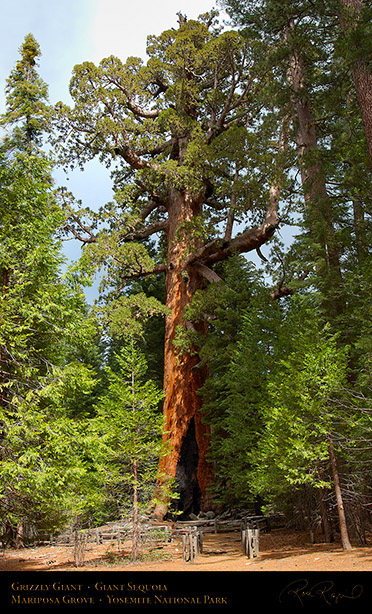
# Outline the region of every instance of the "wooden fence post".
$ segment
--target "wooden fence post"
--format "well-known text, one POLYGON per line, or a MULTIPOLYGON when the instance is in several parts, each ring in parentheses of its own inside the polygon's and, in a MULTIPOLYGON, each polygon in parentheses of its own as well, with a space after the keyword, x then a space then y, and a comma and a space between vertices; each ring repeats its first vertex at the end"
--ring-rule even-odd
POLYGON ((241 537, 243 554, 246 555, 247 555, 247 547, 246 542, 247 538, 246 531, 247 530, 243 529, 241 531, 241 537))
POLYGON ((243 553, 251 559, 259 556, 259 530, 257 529, 245 528, 247 529, 242 529, 242 543, 243 553))
POLYGON ((183 551, 183 558, 185 562, 192 562, 192 551, 191 534, 192 533, 188 532, 182 535, 183 551))
POLYGON ((75 567, 80 567, 84 566, 85 550, 85 536, 80 533, 76 528, 74 534, 74 561, 75 567))
POLYGON ((203 553, 203 533, 204 532, 200 531, 198 533, 198 551, 199 553, 203 553))
POLYGON ((258 557, 259 555, 259 529, 255 528, 252 532, 253 533, 252 538, 252 544, 253 556, 258 557))
POLYGON ((202 533, 192 526, 188 531, 188 532, 182 535, 183 553, 183 558, 185 562, 189 562, 193 563, 197 556, 197 555, 201 553, 203 549, 203 542, 202 533))

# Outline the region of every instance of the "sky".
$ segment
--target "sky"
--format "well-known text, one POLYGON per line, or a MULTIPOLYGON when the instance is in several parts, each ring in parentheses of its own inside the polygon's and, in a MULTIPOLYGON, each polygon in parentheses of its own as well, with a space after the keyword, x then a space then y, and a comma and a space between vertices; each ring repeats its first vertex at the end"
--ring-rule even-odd
MULTIPOLYGON (((181 11, 191 20, 216 7, 218 0, 0 0, 1 17, 0 26, 0 114, 5 111, 5 91, 6 80, 19 58, 19 49, 28 33, 32 33, 40 45, 42 55, 40 59, 39 74, 48 85, 50 104, 60 101, 70 105, 69 84, 74 66, 85 61, 91 61, 97 64, 104 58, 114 54, 124 62, 129 56, 136 56, 146 60, 146 41, 148 35, 159 35, 163 30, 178 26, 177 12, 181 11)), ((54 173, 57 185, 67 187, 84 206, 95 209, 113 199, 112 185, 108 170, 96 160, 86 165, 83 172, 76 170, 67 176, 60 168, 54 173)), ((66 242, 64 250, 70 261, 80 257, 81 244, 74 240, 66 242)), ((87 301, 92 302, 97 294, 97 283, 90 289, 86 289, 87 301)), ((247 257, 257 265, 263 265, 253 251, 247 257)))
MULTIPOLYGON (((215 5, 214 0, 143 0, 139 2, 134 0, 0 0, 1 15, 0 32, 0 114, 5 111, 5 97, 4 90, 7 79, 19 56, 19 49, 26 34, 33 33, 40 46, 42 55, 39 68, 40 75, 48 85, 50 102, 54 104, 59 101, 70 104, 69 83, 74 66, 85 61, 92 61, 98 64, 105 56, 114 55, 125 61, 128 56, 137 56, 146 59, 146 36, 153 34, 157 35, 166 29, 177 26, 177 14, 178 10, 190 18, 195 18, 200 14, 212 9, 215 5)), ((111 184, 107 170, 93 162, 83 173, 76 173, 69 180, 69 187, 77 198, 95 200, 85 205, 90 206, 102 204, 111 197, 111 184)), ((60 173, 57 180, 64 179, 60 173)))
POLYGON ((0 70, 1 90, 0 111, 4 110, 4 96, 3 91, 6 79, 18 58, 18 50, 24 39, 25 35, 31 32, 40 44, 42 55, 39 72, 49 86, 50 99, 53 104, 58 101, 69 102, 68 85, 74 65, 86 61, 98 63, 101 59, 114 54, 124 61, 129 56, 138 56, 145 59, 147 36, 153 34, 157 35, 171 27, 177 27, 177 14, 178 10, 190 18, 195 18, 200 14, 212 9, 216 3, 212 0, 143 0, 139 2, 134 0, 0 0, 1 15, 0 30, 0 70))
MULTIPOLYGON (((48 85, 50 104, 60 101, 70 105, 69 83, 74 65, 90 60, 97 64, 105 57, 115 55, 124 61, 130 56, 137 56, 146 59, 146 41, 148 35, 159 35, 162 31, 177 26, 177 12, 180 11, 190 19, 214 8, 217 3, 213 0, 28 0, 0 0, 1 17, 0 26, 0 114, 5 110, 5 90, 6 80, 19 57, 19 49, 28 33, 32 33, 40 45, 42 55, 39 66, 39 74, 48 85)), ((84 172, 76 171, 67 177, 61 169, 55 173, 56 182, 60 185, 66 185, 83 204, 94 209, 112 199, 111 182, 108 170, 94 160, 86 166, 84 172)), ((74 241, 69 241, 65 248, 70 258, 75 259, 79 257, 80 245, 74 241)))

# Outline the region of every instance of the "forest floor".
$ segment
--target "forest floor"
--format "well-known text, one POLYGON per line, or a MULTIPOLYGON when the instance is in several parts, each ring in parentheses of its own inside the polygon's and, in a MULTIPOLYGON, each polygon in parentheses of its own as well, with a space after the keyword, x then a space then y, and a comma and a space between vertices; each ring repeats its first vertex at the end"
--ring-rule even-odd
POLYGON ((77 569, 74 565, 74 552, 72 547, 60 546, 42 546, 5 550, 0 556, 0 571, 154 571, 166 572, 179 571, 321 571, 372 571, 372 546, 356 546, 350 551, 344 551, 339 543, 327 544, 323 543, 311 544, 308 533, 292 532, 282 529, 276 529, 269 533, 260 535, 260 557, 250 560, 241 553, 240 533, 236 532, 205 534, 203 551, 192 564, 183 561, 181 539, 176 537, 172 542, 149 546, 143 559, 133 564, 130 560, 130 543, 120 546, 114 542, 99 545, 89 544, 86 551, 84 566, 77 569))

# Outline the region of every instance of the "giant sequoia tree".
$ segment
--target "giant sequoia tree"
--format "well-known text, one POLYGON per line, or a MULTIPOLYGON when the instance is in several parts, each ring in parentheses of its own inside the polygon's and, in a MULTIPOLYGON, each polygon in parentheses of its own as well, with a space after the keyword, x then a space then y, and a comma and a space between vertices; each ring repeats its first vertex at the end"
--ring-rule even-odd
MULTIPOLYGON (((220 279, 214 267, 234 254, 257 249, 272 237, 278 225, 278 189, 272 155, 266 157, 262 167, 257 166, 257 152, 263 147, 275 156, 279 146, 275 130, 270 146, 261 143, 252 126, 259 124, 259 81, 254 71, 254 46, 235 31, 222 32, 215 27, 213 12, 194 22, 179 15, 179 28, 166 31, 158 37, 149 36, 147 51, 149 58, 146 65, 132 56, 123 64, 116 56, 105 59, 97 66, 88 62, 75 67, 70 89, 75 104, 72 109, 60 104, 58 110, 62 147, 68 162, 82 165, 96 156, 108 164, 113 164, 116 189, 116 204, 110 203, 91 223, 74 211, 68 229, 84 243, 96 261, 106 266, 111 276, 109 283, 119 298, 111 305, 111 318, 118 322, 122 303, 119 293, 135 278, 164 273, 166 291, 164 401, 165 438, 169 443, 169 453, 161 459, 162 484, 175 477, 179 480, 185 511, 209 506, 207 488, 213 477, 211 465, 207 462, 208 430, 202 419, 199 389, 207 376, 206 367, 200 367, 196 352, 177 354, 173 341, 179 327, 204 329, 204 321, 186 322, 184 314, 196 291, 220 279), (150 254, 148 239, 157 236, 159 249, 155 258, 150 254)), ((159 489, 160 501, 154 513, 161 518, 167 510, 168 502, 159 489)))

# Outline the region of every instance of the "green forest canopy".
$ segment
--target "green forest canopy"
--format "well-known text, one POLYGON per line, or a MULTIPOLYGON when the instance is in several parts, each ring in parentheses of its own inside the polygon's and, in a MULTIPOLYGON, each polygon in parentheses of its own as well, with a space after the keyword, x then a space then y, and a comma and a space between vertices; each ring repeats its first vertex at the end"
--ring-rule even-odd
POLYGON ((294 525, 312 528, 320 519, 327 541, 339 531, 344 548, 350 548, 350 538, 363 540, 370 523, 371 485, 370 458, 371 374, 370 275, 372 134, 371 7, 360 0, 339 0, 238 2, 220 2, 230 16, 232 29, 221 28, 217 10, 191 20, 179 13, 177 27, 148 38, 148 59, 107 57, 97 66, 88 61, 74 68, 70 86, 73 106, 48 104, 47 87, 38 74, 39 45, 31 33, 26 36, 6 86, 7 108, 1 119, 4 132, 0 155, 1 190, 0 265, 1 278, 0 385, 1 436, 0 501, 3 537, 17 543, 37 533, 91 525, 144 509, 160 518, 177 510, 185 515, 232 506, 285 513, 294 525), (54 186, 52 176, 55 165, 82 166, 95 157, 111 169, 115 198, 95 212, 81 206, 66 189, 54 186), (83 245, 81 260, 66 269, 62 253, 62 238, 73 237, 83 245), (91 309, 85 302, 82 286, 99 270, 101 278, 100 298, 91 309), (244 255, 267 245, 268 255, 262 269, 251 265, 244 255), (296 227, 296 236, 289 247, 281 239, 281 229, 296 227))

